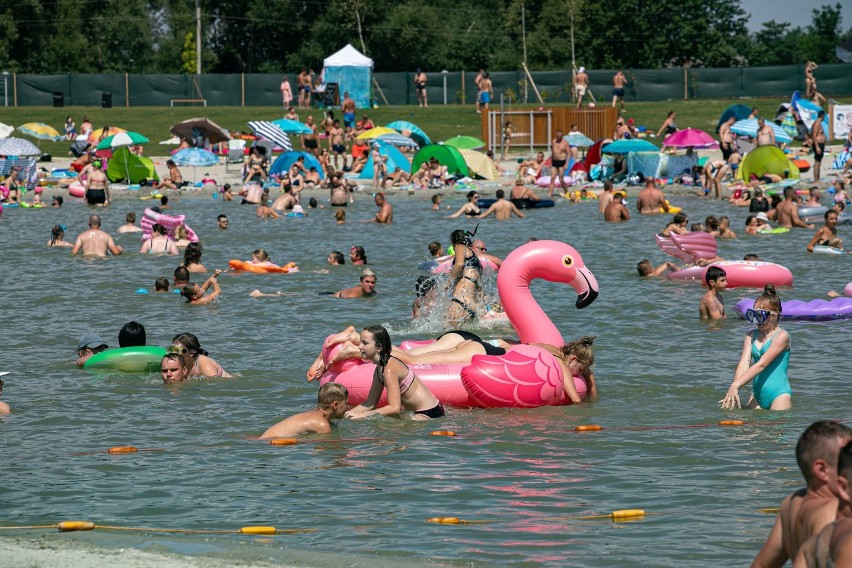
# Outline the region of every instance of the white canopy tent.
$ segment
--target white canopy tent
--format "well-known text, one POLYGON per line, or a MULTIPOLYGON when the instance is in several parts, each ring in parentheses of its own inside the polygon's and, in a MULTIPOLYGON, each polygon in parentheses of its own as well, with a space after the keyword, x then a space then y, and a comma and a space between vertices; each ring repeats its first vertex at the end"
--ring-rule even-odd
POLYGON ((323 80, 326 84, 337 83, 341 101, 344 93, 348 91, 350 96, 359 108, 369 108, 371 104, 371 88, 373 61, 348 43, 345 47, 324 60, 323 80))

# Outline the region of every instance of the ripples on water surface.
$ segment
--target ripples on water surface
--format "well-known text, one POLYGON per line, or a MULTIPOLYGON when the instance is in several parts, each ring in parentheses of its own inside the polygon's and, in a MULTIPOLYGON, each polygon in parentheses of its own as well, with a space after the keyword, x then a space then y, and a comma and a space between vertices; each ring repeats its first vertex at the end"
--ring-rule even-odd
MULTIPOLYGON (((432 239, 446 244, 453 228, 474 228, 470 221, 444 219, 430 210, 427 199, 392 196, 396 222, 392 227, 358 223, 376 211, 371 199, 361 198, 347 212, 349 223, 337 227, 327 209, 306 218, 257 222, 252 208, 205 199, 174 198, 175 208, 203 238, 205 266, 212 269, 266 247, 275 262, 298 261, 302 272, 288 275, 227 274, 220 277, 225 299, 210 307, 187 307, 174 295, 136 295, 134 291, 172 273, 176 259, 132 254, 104 260, 76 258, 44 246, 53 223, 64 223, 73 242, 90 211, 73 201, 60 210, 10 210, 0 218, 4 300, 0 320, 6 348, 0 351, 0 370, 10 371, 4 397, 16 413, 0 421, 3 520, 7 524, 49 524, 65 519, 88 519, 102 524, 202 529, 271 524, 281 528, 316 528, 315 532, 278 537, 129 535, 101 532, 55 535, 99 544, 238 558, 281 558, 309 566, 438 562, 485 565, 611 566, 616 565, 697 566, 744 565, 756 554, 774 519, 758 509, 772 506, 801 482, 792 451, 799 433, 815 419, 847 419, 850 403, 845 346, 849 345, 849 321, 786 324, 794 343, 790 371, 795 409, 786 413, 720 411, 717 406, 731 380, 748 324, 736 318, 711 326, 697 319, 698 285, 639 280, 634 267, 639 259, 666 260, 652 240, 664 217, 640 218, 619 226, 603 224, 593 203, 528 212, 528 220, 483 223, 480 232, 492 253, 502 256, 531 237, 561 239, 577 247, 600 284, 600 298, 586 310, 576 311, 571 288, 538 282, 533 293, 566 336, 595 335, 600 401, 594 404, 530 410, 450 410, 447 419, 434 423, 390 420, 342 421, 331 436, 282 448, 247 440, 285 416, 314 406, 316 391, 303 378, 325 335, 346 325, 388 324, 396 341, 427 336, 433 327, 409 322, 416 268, 432 239), (145 324, 150 344, 167 345, 173 335, 189 330, 236 379, 195 382, 165 389, 158 376, 96 375, 71 365, 77 340, 87 330, 96 330, 115 347, 118 328, 133 318, 145 324), (379 278, 377 299, 339 302, 316 294, 356 284, 358 268, 350 265, 321 273, 328 250, 348 251, 350 245, 363 245, 379 278), (708 424, 733 417, 772 424, 739 428, 617 430, 624 427, 708 424), (570 518, 638 507, 654 514, 630 524, 570 518), (89 452, 127 444, 164 451, 117 456, 89 452), (433 515, 494 522, 461 526, 426 524, 433 515), (298 293, 283 298, 249 299, 254 288, 298 293), (597 423, 615 430, 577 435, 575 425, 597 423), (232 218, 227 234, 215 229, 215 216, 224 211, 232 218), (428 436, 435 428, 456 430, 458 438, 428 436)), ((804 247, 813 232, 801 231, 720 243, 720 255, 735 260, 750 252, 789 266, 797 280, 794 290, 781 290, 782 298, 811 299, 852 279, 848 257, 808 255, 804 247)), ((711 213, 728 215, 739 233, 747 213, 726 205, 675 197, 696 222, 711 213)), ((113 233, 130 208, 141 214, 143 201, 123 199, 104 212, 104 227, 113 233)), ((750 291, 739 289, 725 295, 727 311, 750 291)), ((117 242, 137 251, 137 237, 122 235, 117 242)), ((482 332, 501 336, 511 331, 499 328, 482 332)), ((455 210, 462 198, 444 198, 455 210)))

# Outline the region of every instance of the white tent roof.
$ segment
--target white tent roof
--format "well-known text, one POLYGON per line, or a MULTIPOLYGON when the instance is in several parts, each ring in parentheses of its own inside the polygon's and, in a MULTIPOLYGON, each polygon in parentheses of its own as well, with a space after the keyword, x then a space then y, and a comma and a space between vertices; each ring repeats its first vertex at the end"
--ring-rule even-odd
POLYGON ((349 43, 344 48, 332 55, 324 59, 324 67, 344 67, 348 66, 355 67, 367 67, 372 68, 374 61, 360 52, 349 43))

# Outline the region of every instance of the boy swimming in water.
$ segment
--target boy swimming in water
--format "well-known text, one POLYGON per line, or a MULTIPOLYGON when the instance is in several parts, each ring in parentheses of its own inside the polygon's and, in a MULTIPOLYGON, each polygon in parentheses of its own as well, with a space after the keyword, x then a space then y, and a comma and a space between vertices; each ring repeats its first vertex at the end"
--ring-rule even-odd
POLYGON ((326 434, 331 432, 330 419, 342 419, 348 408, 348 390, 344 386, 337 383, 327 383, 319 389, 318 396, 317 409, 304 412, 291 416, 267 429, 259 439, 265 439, 292 436, 308 433, 315 433, 326 434))

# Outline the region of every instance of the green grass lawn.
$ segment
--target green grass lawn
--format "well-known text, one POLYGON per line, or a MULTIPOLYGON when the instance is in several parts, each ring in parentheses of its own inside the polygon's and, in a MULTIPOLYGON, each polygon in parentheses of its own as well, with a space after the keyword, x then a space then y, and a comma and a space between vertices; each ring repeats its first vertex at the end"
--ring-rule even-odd
MULTIPOLYGON (((249 132, 248 120, 271 120, 283 117, 282 109, 275 107, 117 107, 109 109, 94 107, 0 107, 0 121, 16 127, 28 122, 45 122, 61 132, 67 115, 72 116, 78 126, 86 115, 96 129, 106 125, 117 126, 143 134, 153 142, 145 153, 149 155, 165 155, 170 147, 156 144, 170 137, 169 128, 178 121, 203 116, 230 130, 249 132)), ((638 125, 643 125, 654 132, 658 129, 669 111, 676 111, 678 128, 694 127, 713 133, 719 116, 725 108, 738 102, 756 106, 765 117, 773 118, 782 99, 739 100, 731 99, 634 103, 628 104, 624 116, 635 118, 638 125)), ((443 140, 459 134, 481 136, 480 117, 474 110, 473 105, 434 105, 424 110, 416 106, 384 107, 359 111, 358 116, 366 112, 378 126, 396 120, 407 120, 420 126, 434 141, 443 140)), ((57 156, 66 156, 70 143, 41 141, 40 146, 45 152, 57 156)), ((298 111, 302 121, 311 113, 317 123, 323 118, 323 110, 315 109, 310 111, 298 111)), ((537 108, 538 105, 515 105, 511 109, 537 108)), ((16 132, 11 136, 22 136, 16 132)), ((339 110, 334 113, 340 117, 339 110)))

